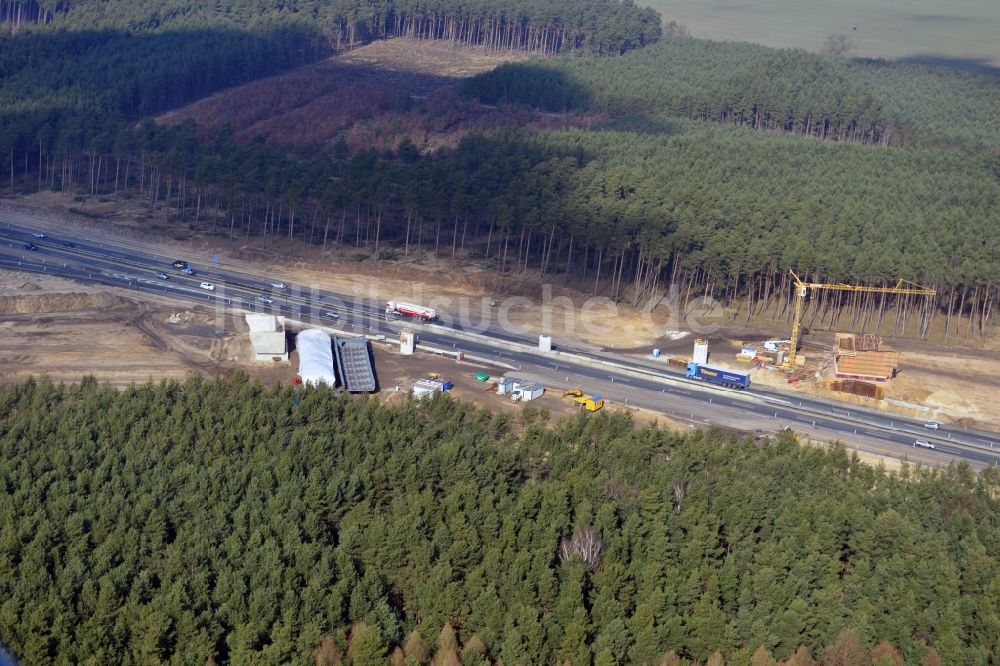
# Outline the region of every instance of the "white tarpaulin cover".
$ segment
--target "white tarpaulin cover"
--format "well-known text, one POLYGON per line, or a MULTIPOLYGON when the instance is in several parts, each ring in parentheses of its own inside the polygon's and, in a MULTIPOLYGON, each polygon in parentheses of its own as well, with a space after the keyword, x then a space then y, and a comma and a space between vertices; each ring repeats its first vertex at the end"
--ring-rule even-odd
POLYGON ((299 355, 299 374, 303 383, 317 385, 325 382, 331 388, 335 385, 336 379, 334 368, 331 338, 325 331, 317 329, 309 329, 299 333, 296 337, 296 345, 299 355))

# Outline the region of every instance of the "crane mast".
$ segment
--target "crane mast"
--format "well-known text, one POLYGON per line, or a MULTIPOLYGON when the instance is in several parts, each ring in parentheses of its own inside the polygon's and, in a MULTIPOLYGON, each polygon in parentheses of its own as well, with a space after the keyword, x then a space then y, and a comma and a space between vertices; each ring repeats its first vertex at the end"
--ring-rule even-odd
POLYGON ((789 272, 794 280, 796 289, 796 302, 791 334, 789 352, 782 367, 792 367, 795 362, 801 329, 801 320, 805 299, 813 289, 823 289, 833 291, 846 291, 904 295, 919 295, 931 297, 936 295, 936 290, 923 287, 907 281, 900 279, 894 287, 876 287, 838 283, 825 283, 805 282, 798 277, 791 269, 789 272))

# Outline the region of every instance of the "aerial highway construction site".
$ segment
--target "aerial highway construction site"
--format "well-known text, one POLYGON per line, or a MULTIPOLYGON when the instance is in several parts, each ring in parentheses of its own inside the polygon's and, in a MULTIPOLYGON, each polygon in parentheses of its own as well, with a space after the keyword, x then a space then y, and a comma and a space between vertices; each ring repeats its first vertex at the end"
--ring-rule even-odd
POLYGON ((331 381, 335 390, 376 394, 388 401, 441 391, 500 410, 517 411, 530 402, 556 415, 618 409, 677 428, 719 426, 759 437, 790 430, 802 441, 843 444, 866 458, 940 465, 964 461, 976 468, 1000 464, 1000 422, 989 399, 1000 391, 1000 355, 995 349, 941 348, 847 330, 805 334, 800 315, 812 292, 835 286, 799 284, 797 313, 788 332, 730 325, 723 312, 709 334, 666 328, 666 321, 624 309, 591 328, 522 296, 504 315, 516 325, 501 328, 497 323, 504 296, 477 286, 474 279, 446 280, 431 271, 366 263, 329 266, 304 255, 263 262, 236 247, 152 237, 119 229, 96 231, 94 223, 47 219, 38 213, 8 211, 0 214, 0 326, 0 380, 9 382, 43 374, 56 381, 77 381, 86 376, 118 386, 144 381, 242 372, 266 384, 303 381, 298 339, 304 331, 320 330, 330 349, 331 381), (470 323, 431 303, 475 301, 474 313, 487 315, 470 323))

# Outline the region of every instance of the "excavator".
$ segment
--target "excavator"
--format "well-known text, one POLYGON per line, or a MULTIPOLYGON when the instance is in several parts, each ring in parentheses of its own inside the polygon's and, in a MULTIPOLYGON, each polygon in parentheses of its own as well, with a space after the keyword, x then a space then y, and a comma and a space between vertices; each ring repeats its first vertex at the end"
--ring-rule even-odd
POLYGON ((598 396, 589 397, 585 395, 581 389, 574 388, 563 391, 563 397, 568 397, 575 403, 581 405, 589 412, 595 412, 603 408, 605 402, 598 396))

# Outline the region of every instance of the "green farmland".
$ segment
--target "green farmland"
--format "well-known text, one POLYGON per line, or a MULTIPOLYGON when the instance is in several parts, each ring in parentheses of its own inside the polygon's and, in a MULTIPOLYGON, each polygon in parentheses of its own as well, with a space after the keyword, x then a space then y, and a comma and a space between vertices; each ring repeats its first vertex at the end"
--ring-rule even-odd
POLYGON ((793 47, 820 51, 830 34, 847 34, 857 46, 850 55, 891 58, 925 57, 1000 68, 1000 2, 993 0, 802 0, 651 0, 650 5, 664 14, 665 20, 675 20, 687 26, 694 36, 722 40, 750 41, 776 47, 793 47))

